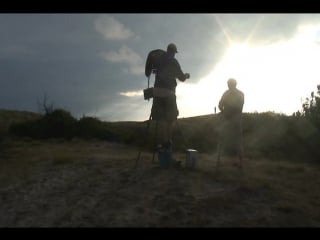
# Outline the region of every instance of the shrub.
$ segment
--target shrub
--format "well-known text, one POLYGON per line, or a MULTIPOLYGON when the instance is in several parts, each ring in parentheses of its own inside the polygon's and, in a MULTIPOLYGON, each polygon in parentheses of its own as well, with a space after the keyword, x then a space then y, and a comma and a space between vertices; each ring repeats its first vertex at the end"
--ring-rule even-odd
POLYGON ((42 118, 32 121, 27 121, 22 123, 14 124, 10 127, 10 132, 18 136, 26 136, 36 138, 64 138, 69 139, 73 137, 75 132, 75 125, 77 121, 70 113, 62 109, 57 109, 53 111, 46 113, 42 118))

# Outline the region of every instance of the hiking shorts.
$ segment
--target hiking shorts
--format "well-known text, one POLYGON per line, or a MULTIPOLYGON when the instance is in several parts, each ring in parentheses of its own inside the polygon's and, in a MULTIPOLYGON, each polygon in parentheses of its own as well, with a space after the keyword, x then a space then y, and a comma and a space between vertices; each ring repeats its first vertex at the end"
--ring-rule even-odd
POLYGON ((161 121, 172 121, 176 120, 179 113, 178 110, 176 101, 176 97, 174 94, 173 96, 165 97, 154 97, 153 100, 152 108, 151 110, 152 120, 161 121))

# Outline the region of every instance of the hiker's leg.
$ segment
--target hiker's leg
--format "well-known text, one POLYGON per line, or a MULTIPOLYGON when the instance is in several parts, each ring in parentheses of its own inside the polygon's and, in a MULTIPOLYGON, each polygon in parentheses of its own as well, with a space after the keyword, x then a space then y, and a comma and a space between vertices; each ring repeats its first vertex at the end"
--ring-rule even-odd
POLYGON ((159 139, 159 143, 162 145, 166 142, 168 137, 167 136, 167 126, 166 121, 161 120, 161 121, 158 122, 158 127, 159 139))
POLYGON ((152 113, 152 117, 156 122, 156 129, 157 135, 158 135, 156 140, 158 144, 156 145, 161 145, 165 142, 167 137, 166 134, 166 122, 165 124, 166 116, 165 101, 161 98, 155 97, 154 99, 153 97, 152 113))
POLYGON ((173 155, 173 144, 172 140, 173 128, 174 121, 167 121, 166 127, 166 136, 167 136, 166 140, 165 147, 168 152, 170 156, 171 165, 174 167, 178 167, 181 166, 181 161, 176 160, 173 155))
POLYGON ((174 123, 177 119, 178 114, 179 114, 176 101, 176 97, 174 96, 172 96, 167 99, 167 106, 166 104, 167 110, 166 118, 167 122, 167 140, 168 144, 172 147, 173 133, 173 125, 174 123))
POLYGON ((168 150, 172 151, 172 122, 165 120, 167 121, 162 121, 162 127, 161 132, 162 136, 161 141, 161 145, 167 149, 168 150))
POLYGON ((168 142, 172 142, 173 128, 173 121, 168 121, 167 124, 167 140, 168 142))

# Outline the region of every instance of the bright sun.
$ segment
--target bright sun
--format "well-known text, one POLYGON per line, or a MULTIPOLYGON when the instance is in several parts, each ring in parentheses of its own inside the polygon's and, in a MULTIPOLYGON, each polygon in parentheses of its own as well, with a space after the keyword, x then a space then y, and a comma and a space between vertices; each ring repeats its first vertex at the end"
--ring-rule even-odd
POLYGON ((301 99, 309 96, 311 91, 315 89, 320 80, 319 64, 320 60, 320 47, 319 43, 320 37, 320 26, 302 26, 299 30, 295 37, 287 41, 278 42, 274 44, 261 46, 236 43, 232 43, 229 47, 225 55, 218 65, 215 66, 214 70, 196 84, 181 83, 177 88, 177 93, 178 105, 180 112, 180 117, 186 117, 214 113, 214 109, 218 104, 220 97, 227 88, 226 82, 230 77, 235 78, 238 82, 238 88, 244 92, 245 96, 244 112, 261 112, 272 111, 290 115, 294 112, 301 109, 301 99))

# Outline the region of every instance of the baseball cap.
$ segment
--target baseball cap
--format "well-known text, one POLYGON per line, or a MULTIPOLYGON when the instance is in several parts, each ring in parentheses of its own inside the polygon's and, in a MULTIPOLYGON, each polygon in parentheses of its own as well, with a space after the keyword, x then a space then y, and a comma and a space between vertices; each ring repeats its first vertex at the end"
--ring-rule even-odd
POLYGON ((176 45, 174 43, 170 43, 167 47, 167 51, 172 51, 173 52, 178 53, 176 45))

